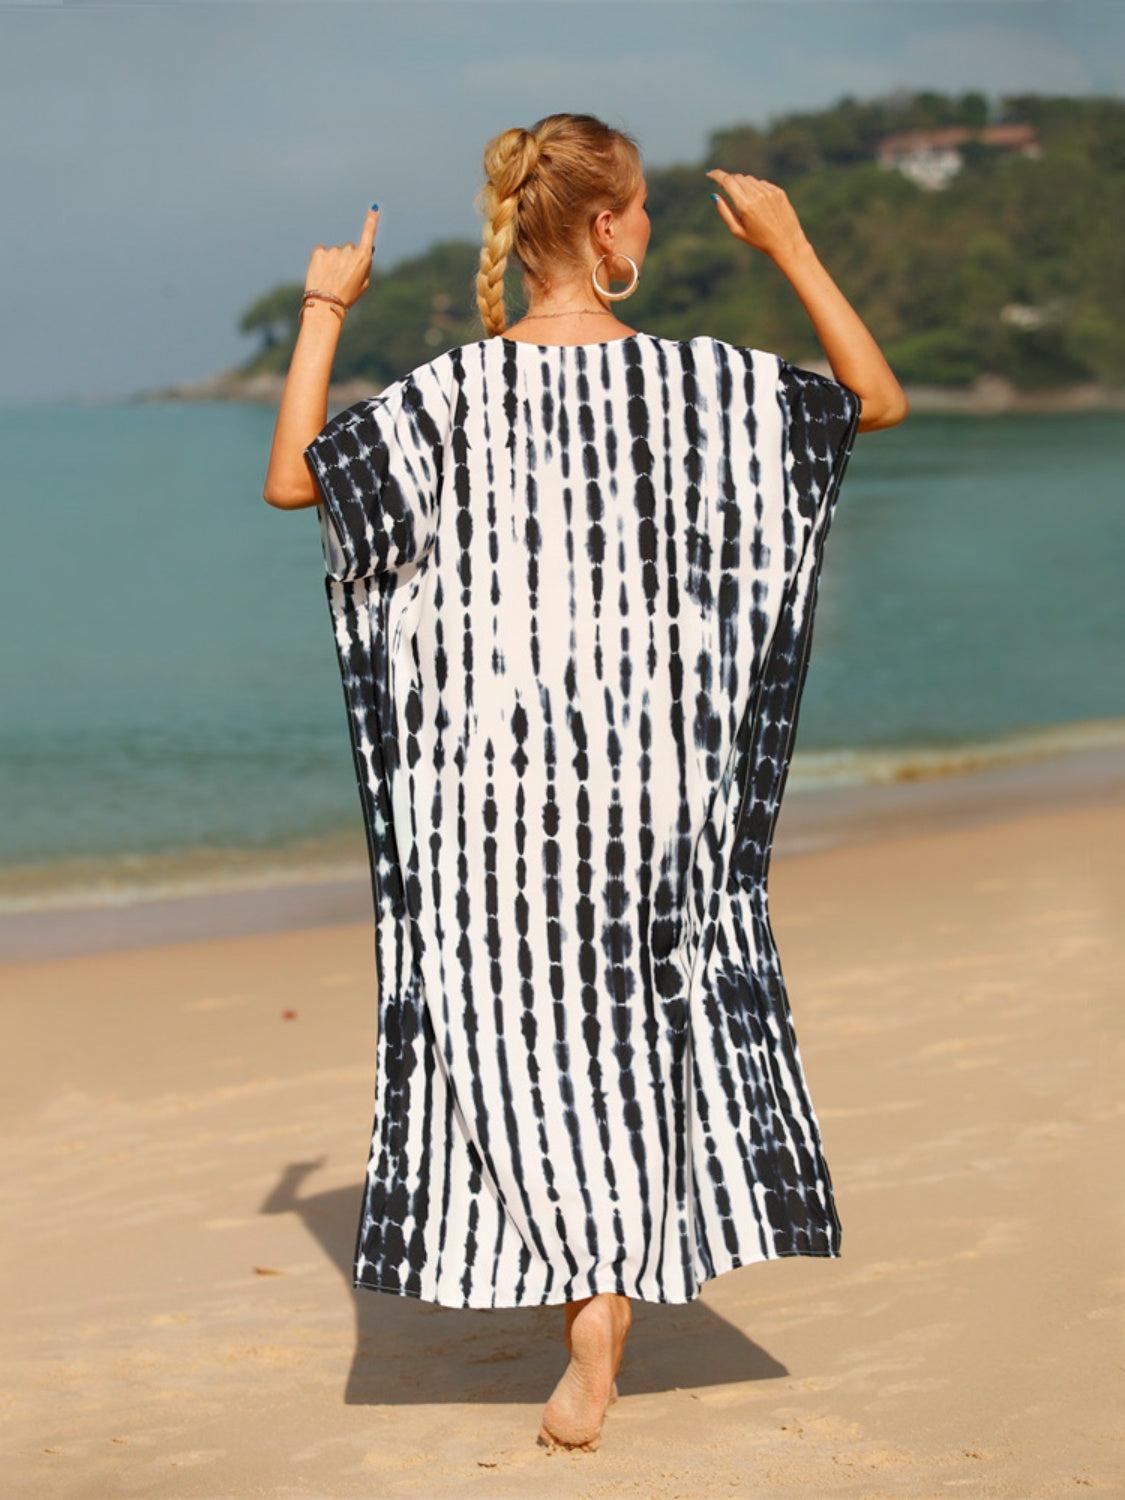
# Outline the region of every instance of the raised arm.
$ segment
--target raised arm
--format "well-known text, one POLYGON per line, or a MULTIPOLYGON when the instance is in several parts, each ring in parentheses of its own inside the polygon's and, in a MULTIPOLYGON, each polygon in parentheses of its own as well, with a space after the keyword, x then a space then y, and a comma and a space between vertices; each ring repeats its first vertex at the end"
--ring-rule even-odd
MULTIPOLYGON (((304 450, 326 425, 328 389, 345 310, 333 303, 317 299, 304 304, 296 343, 280 400, 263 492, 264 501, 279 509, 300 509, 319 503, 321 497, 304 457, 304 450)), ((329 247, 317 246, 311 254, 304 288, 327 292, 341 298, 350 307, 368 289, 378 214, 376 204, 366 214, 360 243, 329 247)))
POLYGON ((793 286, 814 326, 836 379, 860 396, 861 412, 857 431, 864 432, 894 426, 904 420, 909 410, 906 396, 872 335, 827 271, 806 236, 785 191, 776 184, 745 174, 734 174, 716 168, 706 172, 729 193, 730 202, 713 193, 719 213, 734 236, 770 257, 793 286))

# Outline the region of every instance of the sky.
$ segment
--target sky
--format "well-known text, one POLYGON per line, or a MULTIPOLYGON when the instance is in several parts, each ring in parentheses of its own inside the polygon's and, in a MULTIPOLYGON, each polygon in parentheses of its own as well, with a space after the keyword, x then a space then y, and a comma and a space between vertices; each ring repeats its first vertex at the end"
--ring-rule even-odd
POLYGON ((408 0, 0 0, 0 192, 3 196, 0 400, 108 398, 211 374, 245 361, 257 345, 238 330, 239 315, 257 296, 282 282, 302 283, 313 246, 357 239, 369 203, 382 204, 375 262, 385 268, 445 237, 479 240, 481 225, 472 201, 480 186, 482 146, 496 132, 558 110, 589 111, 637 137, 648 168, 698 161, 711 131, 746 122, 764 127, 773 115, 906 88, 1121 96, 1125 79, 1125 6, 1116 0, 733 0, 408 0))

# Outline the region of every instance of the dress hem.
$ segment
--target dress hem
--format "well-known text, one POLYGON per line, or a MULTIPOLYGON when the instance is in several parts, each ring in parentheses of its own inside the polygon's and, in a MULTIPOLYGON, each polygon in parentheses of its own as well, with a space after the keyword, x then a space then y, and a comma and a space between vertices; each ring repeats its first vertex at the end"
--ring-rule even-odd
POLYGON ((397 1285, 352 1278, 352 1290, 365 1290, 406 1297, 457 1310, 511 1310, 525 1307, 558 1305, 607 1292, 625 1295, 632 1301, 664 1305, 686 1305, 698 1299, 702 1290, 707 1284, 730 1271, 777 1260, 800 1257, 842 1259, 842 1249, 819 1250, 794 1248, 747 1260, 731 1259, 719 1269, 700 1279, 693 1294, 681 1297, 642 1295, 624 1285, 619 1278, 614 1278, 611 1285, 597 1285, 591 1290, 576 1290, 572 1298, 562 1298, 551 1292, 542 1298, 524 1298, 517 1301, 457 1302, 418 1292, 397 1285))

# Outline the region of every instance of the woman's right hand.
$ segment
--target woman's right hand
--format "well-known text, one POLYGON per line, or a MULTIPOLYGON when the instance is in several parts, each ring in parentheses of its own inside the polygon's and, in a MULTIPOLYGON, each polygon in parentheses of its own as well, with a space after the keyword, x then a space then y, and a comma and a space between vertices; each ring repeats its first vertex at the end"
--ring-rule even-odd
POLYGON ((705 173, 725 188, 731 199, 730 204, 718 194, 714 195, 718 211, 734 236, 776 260, 807 243, 804 231, 784 189, 778 185, 750 175, 729 173, 720 169, 712 169, 705 173))
POLYGON ((317 246, 311 254, 305 278, 305 289, 328 292, 340 297, 350 308, 369 288, 375 238, 379 213, 378 209, 373 208, 368 210, 358 245, 350 242, 339 246, 317 246))

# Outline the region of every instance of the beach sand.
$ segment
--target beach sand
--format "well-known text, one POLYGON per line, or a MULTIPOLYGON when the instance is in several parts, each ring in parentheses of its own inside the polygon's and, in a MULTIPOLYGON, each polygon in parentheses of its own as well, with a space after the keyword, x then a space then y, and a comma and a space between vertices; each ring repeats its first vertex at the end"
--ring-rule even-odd
POLYGON ((374 1087, 374 974, 370 925, 364 920, 11 962, 4 965, 4 1493, 25 1497, 525 1497, 1013 1496, 1125 1493, 1122 1445, 1123 1140, 1119 1050, 1125 873, 1125 798, 1102 789, 1096 802, 943 820, 774 860, 770 884, 773 921, 844 1228, 841 1259, 790 1258, 723 1274, 686 1308, 640 1304, 599 1451, 549 1454, 534 1444, 540 1409, 564 1364, 561 1308, 463 1312, 349 1286, 374 1087))

